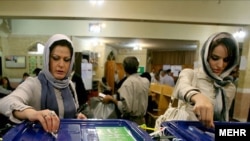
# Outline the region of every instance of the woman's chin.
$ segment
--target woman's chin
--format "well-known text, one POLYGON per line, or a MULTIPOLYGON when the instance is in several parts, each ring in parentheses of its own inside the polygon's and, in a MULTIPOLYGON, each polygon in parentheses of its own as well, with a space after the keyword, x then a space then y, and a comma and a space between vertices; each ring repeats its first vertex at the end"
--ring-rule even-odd
POLYGON ((55 79, 61 80, 65 78, 65 75, 62 75, 56 74, 54 75, 55 79))
POLYGON ((215 75, 220 76, 221 74, 222 73, 214 72, 215 75))

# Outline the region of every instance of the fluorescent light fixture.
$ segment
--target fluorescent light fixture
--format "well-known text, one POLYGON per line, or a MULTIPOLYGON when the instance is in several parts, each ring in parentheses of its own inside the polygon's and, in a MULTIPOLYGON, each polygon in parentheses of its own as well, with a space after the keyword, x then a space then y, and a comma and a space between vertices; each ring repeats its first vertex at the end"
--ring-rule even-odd
POLYGON ((89 0, 92 5, 102 5, 104 2, 104 0, 89 0))
POLYGON ((100 33, 102 28, 102 24, 98 23, 89 23, 89 31, 95 33, 100 33))
POLYGON ((240 38, 241 39, 245 38, 246 34, 245 30, 244 32, 243 29, 240 29, 234 33, 233 36, 236 38, 240 38))
POLYGON ((136 44, 133 49, 134 50, 142 50, 142 48, 140 44, 136 44))

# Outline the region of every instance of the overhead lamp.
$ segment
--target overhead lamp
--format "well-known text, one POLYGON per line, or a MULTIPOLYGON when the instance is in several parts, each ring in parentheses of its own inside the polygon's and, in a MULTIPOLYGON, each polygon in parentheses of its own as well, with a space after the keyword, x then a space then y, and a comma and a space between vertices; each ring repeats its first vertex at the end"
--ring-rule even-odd
POLYGON ((93 5, 99 5, 103 4, 104 0, 90 0, 90 3, 93 5))
POLYGON ((135 50, 142 50, 142 48, 140 44, 136 44, 134 48, 132 49, 135 50))
POLYGON ((103 23, 89 23, 89 31, 95 33, 100 33, 103 27, 104 28, 107 26, 103 23))
POLYGON ((244 29, 241 28, 232 35, 236 38, 238 38, 242 39, 246 36, 246 32, 242 30, 244 29))
POLYGON ((101 25, 98 23, 90 23, 89 26, 89 31, 95 33, 100 33, 101 29, 101 25))

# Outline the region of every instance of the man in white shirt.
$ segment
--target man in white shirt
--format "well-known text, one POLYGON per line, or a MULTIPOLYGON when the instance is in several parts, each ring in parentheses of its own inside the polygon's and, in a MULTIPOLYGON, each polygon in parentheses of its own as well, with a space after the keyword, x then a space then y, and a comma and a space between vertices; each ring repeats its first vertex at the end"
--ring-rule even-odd
POLYGON ((176 86, 175 85, 175 84, 174 80, 172 76, 170 76, 171 71, 169 68, 168 70, 164 70, 163 72, 163 76, 160 80, 160 83, 163 84, 168 85, 172 87, 176 86))

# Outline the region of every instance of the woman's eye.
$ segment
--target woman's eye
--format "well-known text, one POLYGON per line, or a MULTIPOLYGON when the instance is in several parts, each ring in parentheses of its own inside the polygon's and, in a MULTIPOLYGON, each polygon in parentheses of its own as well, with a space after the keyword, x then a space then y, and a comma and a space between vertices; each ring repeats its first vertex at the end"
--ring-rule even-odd
MULTIPOLYGON (((221 58, 217 56, 211 56, 211 59, 215 61, 219 60, 221 58)), ((223 61, 225 62, 229 62, 230 60, 230 58, 228 57, 226 58, 224 58, 223 61)))
POLYGON ((60 58, 56 56, 52 56, 50 57, 54 60, 59 60, 60 58))
POLYGON ((217 61, 215 60, 219 60, 219 57, 215 56, 211 56, 211 59, 217 61))
POLYGON ((71 58, 62 58, 59 56, 51 56, 52 59, 56 61, 61 60, 59 59, 63 59, 63 61, 68 62, 72 61, 71 60, 71 58))
POLYGON ((67 62, 71 61, 71 58, 68 58, 64 59, 65 62, 67 62))

